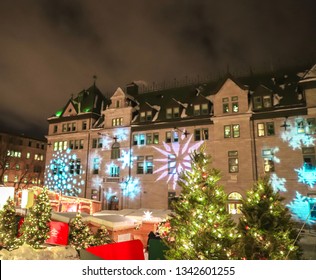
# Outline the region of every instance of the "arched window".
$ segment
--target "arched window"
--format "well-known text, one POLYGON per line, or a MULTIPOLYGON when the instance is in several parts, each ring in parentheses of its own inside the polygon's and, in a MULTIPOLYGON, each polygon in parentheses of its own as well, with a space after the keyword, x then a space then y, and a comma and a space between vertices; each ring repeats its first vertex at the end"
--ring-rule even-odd
POLYGON ((115 142, 112 146, 111 153, 111 159, 116 159, 120 158, 120 147, 119 143, 115 142))
POLYGON ((240 208, 242 203, 242 195, 237 192, 233 192, 229 194, 228 199, 228 212, 231 214, 241 214, 240 208))

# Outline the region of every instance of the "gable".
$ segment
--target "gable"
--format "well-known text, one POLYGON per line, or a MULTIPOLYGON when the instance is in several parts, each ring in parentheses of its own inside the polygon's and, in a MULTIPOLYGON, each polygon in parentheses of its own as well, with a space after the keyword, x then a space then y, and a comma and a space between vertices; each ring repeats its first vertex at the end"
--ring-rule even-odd
POLYGON ((78 114, 77 110, 74 105, 74 103, 70 100, 66 106, 62 114, 62 117, 74 116, 78 114))

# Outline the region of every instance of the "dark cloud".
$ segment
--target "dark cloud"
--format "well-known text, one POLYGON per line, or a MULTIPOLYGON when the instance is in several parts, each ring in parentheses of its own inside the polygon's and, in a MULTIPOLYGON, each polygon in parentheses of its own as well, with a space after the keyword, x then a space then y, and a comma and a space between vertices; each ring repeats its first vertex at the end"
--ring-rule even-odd
POLYGON ((92 85, 94 74, 98 76, 97 85, 105 94, 111 94, 119 86, 123 87, 132 80, 145 80, 147 83, 169 81, 206 74, 217 75, 228 67, 233 72, 240 73, 249 69, 262 70, 285 65, 308 63, 316 63, 316 38, 315 34, 316 18, 316 2, 312 0, 291 1, 281 0, 273 1, 233 0, 211 1, 166 0, 156 1, 141 0, 137 1, 59 0, 32 0, 28 1, 2 0, 0 4, 0 16, 1 20, 0 33, 2 40, 0 46, 0 75, 1 109, 0 128, 8 127, 22 133, 45 134, 47 129, 46 119, 65 104, 70 96, 92 85))

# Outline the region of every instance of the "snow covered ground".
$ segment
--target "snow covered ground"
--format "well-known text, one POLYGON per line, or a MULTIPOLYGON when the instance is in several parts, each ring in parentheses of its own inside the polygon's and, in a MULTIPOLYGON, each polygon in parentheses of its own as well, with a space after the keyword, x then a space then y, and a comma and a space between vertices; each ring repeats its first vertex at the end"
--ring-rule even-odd
POLYGON ((15 250, 9 251, 4 249, 0 250, 0 260, 79 260, 78 252, 73 248, 69 246, 49 246, 44 249, 33 249, 30 245, 24 244, 15 250))

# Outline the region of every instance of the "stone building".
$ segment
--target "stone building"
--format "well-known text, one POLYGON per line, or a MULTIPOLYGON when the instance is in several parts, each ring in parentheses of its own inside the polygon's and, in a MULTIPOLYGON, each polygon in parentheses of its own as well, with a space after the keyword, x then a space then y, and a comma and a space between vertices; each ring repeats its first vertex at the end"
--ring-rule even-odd
POLYGON ((37 139, 21 135, 15 135, 15 134, 0 132, 0 183, 6 186, 14 187, 17 189, 22 189, 34 186, 42 186, 44 182, 45 156, 46 156, 46 141, 42 139, 37 139))
MULTIPOLYGON (((229 74, 215 81, 201 81, 165 88, 155 88, 145 90, 137 83, 129 83, 125 89, 118 88, 110 99, 105 98, 95 85, 71 98, 62 109, 48 119, 49 131, 47 138, 49 145, 46 158, 46 184, 52 188, 62 189, 67 194, 79 193, 79 196, 100 200, 104 209, 140 208, 161 209, 168 208, 171 200, 181 192, 177 184, 178 174, 183 170, 190 168, 190 152, 204 146, 207 153, 211 155, 213 166, 221 171, 221 182, 229 196, 228 210, 232 213, 239 213, 238 206, 242 198, 257 179, 263 176, 269 176, 273 187, 285 197, 285 201, 296 215, 300 216, 305 211, 309 212, 315 201, 316 189, 315 149, 316 117, 316 66, 310 68, 294 69, 259 75, 252 74, 246 77, 234 77, 229 74)), ((311 216, 316 216, 315 210, 311 216)))

